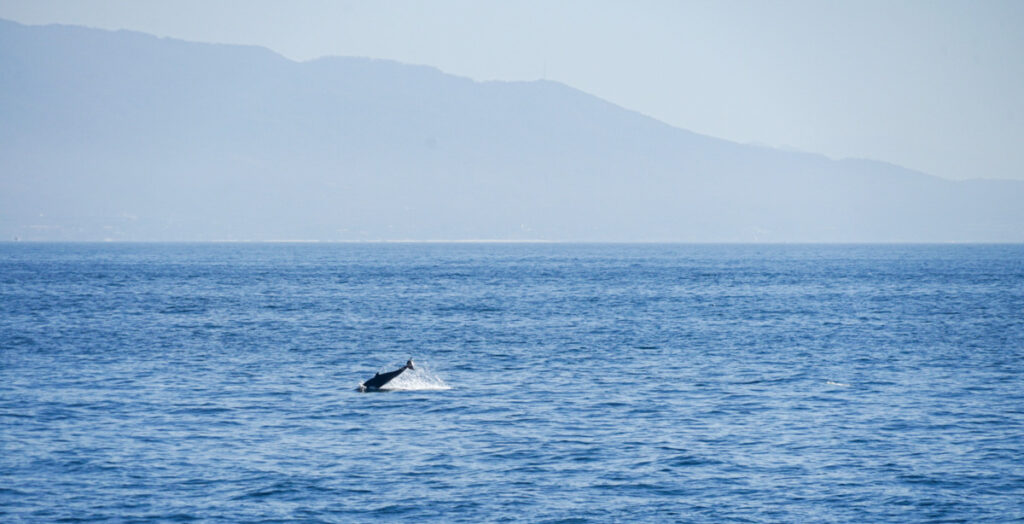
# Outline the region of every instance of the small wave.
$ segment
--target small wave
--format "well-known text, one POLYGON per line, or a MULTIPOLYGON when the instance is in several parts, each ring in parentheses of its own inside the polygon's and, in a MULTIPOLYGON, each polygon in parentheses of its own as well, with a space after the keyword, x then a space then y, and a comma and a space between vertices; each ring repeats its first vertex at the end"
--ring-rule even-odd
POLYGON ((685 454, 668 460, 665 464, 670 467, 665 469, 672 472, 672 468, 681 468, 694 466, 711 465, 718 463, 717 461, 705 459, 695 456, 685 454))
POLYGON ((832 381, 830 380, 825 383, 828 385, 842 387, 850 387, 850 384, 832 381))

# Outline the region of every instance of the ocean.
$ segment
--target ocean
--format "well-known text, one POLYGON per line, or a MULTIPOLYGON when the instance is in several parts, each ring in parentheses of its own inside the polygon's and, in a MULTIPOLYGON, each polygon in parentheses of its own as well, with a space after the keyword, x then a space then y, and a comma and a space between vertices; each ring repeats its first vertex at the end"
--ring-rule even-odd
POLYGON ((307 522, 1003 522, 1024 520, 1024 245, 250 244, 60 244, 0 243, 0 522, 106 521, 307 522), (359 393, 356 387, 378 371, 396 369, 411 357, 417 363, 385 392, 359 393))

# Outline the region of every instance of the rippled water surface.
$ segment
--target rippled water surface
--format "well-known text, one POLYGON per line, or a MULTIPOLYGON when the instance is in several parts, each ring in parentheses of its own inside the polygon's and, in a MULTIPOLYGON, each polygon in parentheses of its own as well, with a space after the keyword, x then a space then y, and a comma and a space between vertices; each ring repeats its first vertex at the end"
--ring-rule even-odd
POLYGON ((0 244, 0 520, 5 522, 69 520, 366 521, 535 521, 828 522, 1009 521, 1024 518, 1024 246, 389 245, 204 245, 0 244), (355 386, 381 369, 395 369, 411 356, 418 368, 402 376, 404 392, 358 393, 355 386))

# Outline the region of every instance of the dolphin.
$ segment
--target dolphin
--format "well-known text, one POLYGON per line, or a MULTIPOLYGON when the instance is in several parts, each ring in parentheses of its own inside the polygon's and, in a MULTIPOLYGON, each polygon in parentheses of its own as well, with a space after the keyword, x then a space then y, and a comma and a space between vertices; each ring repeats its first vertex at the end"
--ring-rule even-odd
POLYGON ((413 361, 410 358, 405 365, 397 370, 385 373, 376 373, 374 377, 360 384, 358 389, 360 392, 375 391, 379 391, 383 386, 402 373, 407 369, 415 369, 413 361))

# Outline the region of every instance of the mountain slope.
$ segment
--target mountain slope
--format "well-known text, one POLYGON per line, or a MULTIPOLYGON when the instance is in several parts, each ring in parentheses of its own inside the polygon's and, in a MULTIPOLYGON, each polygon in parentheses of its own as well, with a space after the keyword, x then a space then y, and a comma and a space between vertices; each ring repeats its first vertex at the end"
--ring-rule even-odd
POLYGON ((1024 241, 1024 182, 985 180, 953 182, 873 161, 833 161, 820 156, 741 145, 682 131, 555 82, 476 82, 424 67, 358 58, 330 58, 297 64, 262 48, 190 43, 138 34, 59 26, 31 27, 0 21, 0 238, 91 240, 450 239, 523 239, 624 241, 1024 241))

